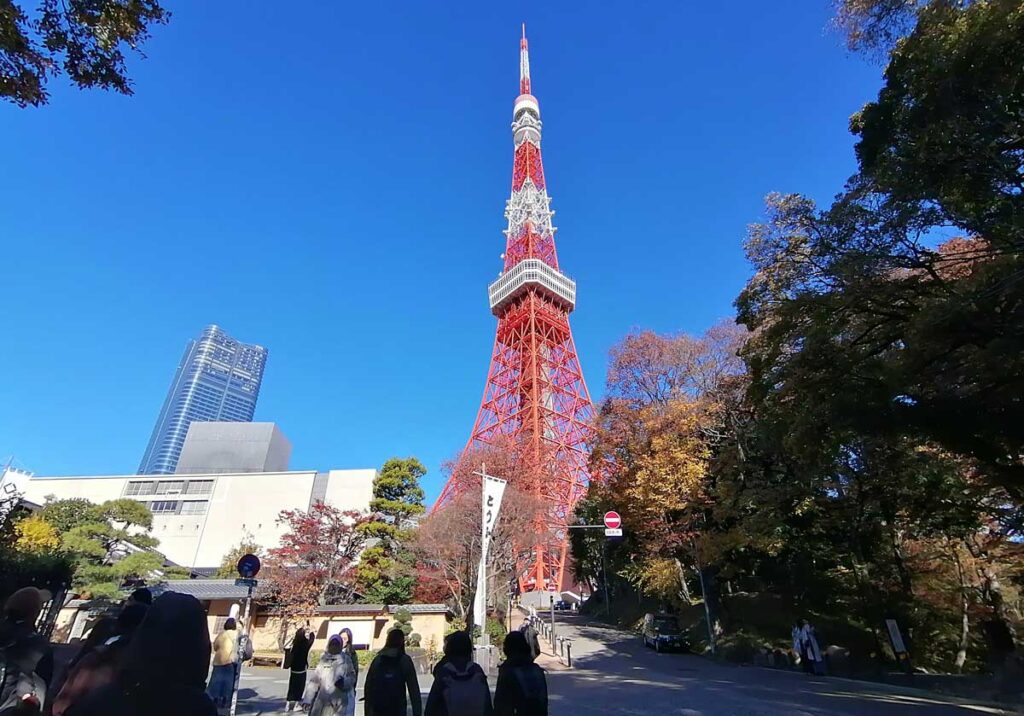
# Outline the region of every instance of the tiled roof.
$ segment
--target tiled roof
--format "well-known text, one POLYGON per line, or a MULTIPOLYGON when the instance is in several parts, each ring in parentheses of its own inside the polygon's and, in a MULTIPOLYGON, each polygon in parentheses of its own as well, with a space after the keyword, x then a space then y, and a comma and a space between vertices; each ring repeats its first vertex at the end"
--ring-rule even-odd
MULTIPOLYGON (((200 600, 243 599, 249 594, 245 585, 236 585, 233 579, 194 579, 192 580, 170 580, 150 588, 155 596, 168 591, 192 595, 200 600)), ((443 604, 422 604, 400 605, 366 604, 342 604, 319 607, 318 612, 325 614, 393 614, 400 609, 406 609, 413 614, 448 613, 448 607, 443 604)))
POLYGON ((161 593, 169 591, 192 595, 200 600, 231 599, 245 599, 248 594, 248 587, 241 585, 236 585, 233 579, 196 579, 194 580, 169 580, 151 588, 155 596, 161 593))
POLYGON ((392 614, 401 609, 406 609, 412 614, 444 613, 448 612, 448 607, 443 604, 384 605, 380 604, 343 604, 341 605, 326 605, 319 608, 319 612, 327 614, 333 613, 344 614, 358 613, 363 614, 380 614, 385 613, 392 614))

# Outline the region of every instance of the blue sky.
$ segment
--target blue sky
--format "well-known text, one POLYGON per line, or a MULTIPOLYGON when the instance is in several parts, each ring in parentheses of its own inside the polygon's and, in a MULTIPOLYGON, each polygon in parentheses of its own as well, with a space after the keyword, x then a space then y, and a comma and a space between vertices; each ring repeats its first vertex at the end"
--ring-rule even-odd
POLYGON ((603 394, 607 352, 632 327, 698 332, 725 316, 749 272, 741 248, 747 223, 758 220, 768 191, 799 191, 827 201, 855 169, 847 118, 878 91, 881 69, 845 52, 841 39, 827 30, 830 0, 796 3, 425 3, 309 3, 297 12, 280 3, 169 2, 174 16, 129 64, 136 96, 75 91, 56 79, 50 106, 35 110, 0 104, 0 127, 5 145, 0 173, 0 258, 4 288, 0 306, 0 457, 44 475, 128 473, 136 469, 185 342, 210 322, 271 350, 256 419, 276 421, 293 442, 295 469, 378 466, 390 455, 418 455, 431 470, 425 486, 431 498, 441 490, 440 464, 464 444, 479 404, 496 324, 487 307, 486 286, 499 272, 512 157, 511 111, 517 88, 519 24, 526 20, 531 47, 531 71, 544 122, 544 156, 563 270, 578 281, 578 304, 571 325, 594 398, 603 394))

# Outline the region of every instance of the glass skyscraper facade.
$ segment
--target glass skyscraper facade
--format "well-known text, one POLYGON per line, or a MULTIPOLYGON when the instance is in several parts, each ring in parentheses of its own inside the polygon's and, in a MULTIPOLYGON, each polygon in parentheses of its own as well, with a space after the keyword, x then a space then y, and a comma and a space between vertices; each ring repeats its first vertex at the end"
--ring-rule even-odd
POLYGON ((220 421, 251 422, 254 414, 268 352, 265 347, 238 342, 215 325, 209 325, 196 340, 190 340, 178 368, 139 468, 139 474, 174 474, 189 426, 194 421, 220 421))

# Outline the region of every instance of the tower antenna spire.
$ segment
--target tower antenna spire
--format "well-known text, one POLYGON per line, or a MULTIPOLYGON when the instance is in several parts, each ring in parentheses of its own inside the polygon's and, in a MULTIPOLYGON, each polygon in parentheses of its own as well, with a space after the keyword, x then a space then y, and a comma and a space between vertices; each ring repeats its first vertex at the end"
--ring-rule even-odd
POLYGON ((528 42, 526 37, 525 22, 522 25, 522 36, 520 46, 520 95, 526 95, 531 94, 528 42))

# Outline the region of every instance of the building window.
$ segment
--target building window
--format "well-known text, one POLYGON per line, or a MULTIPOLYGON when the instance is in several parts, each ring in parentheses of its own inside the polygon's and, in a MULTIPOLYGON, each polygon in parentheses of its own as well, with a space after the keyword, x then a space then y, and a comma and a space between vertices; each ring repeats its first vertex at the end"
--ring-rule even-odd
POLYGON ((156 494, 180 494, 184 486, 184 481, 162 481, 157 484, 156 494))
POLYGON ((179 504, 177 501, 167 500, 155 501, 150 504, 150 509, 153 514, 160 514, 177 513, 179 504))
POLYGON ((188 481, 185 491, 185 494, 194 495, 204 495, 212 493, 214 481, 212 480, 202 480, 198 481, 188 481))
POLYGON ((126 485, 125 496, 132 496, 149 495, 154 494, 156 483, 153 481, 131 481, 126 485))
POLYGON ((184 501, 181 506, 180 514, 185 515, 201 515, 207 513, 208 501, 184 501))

